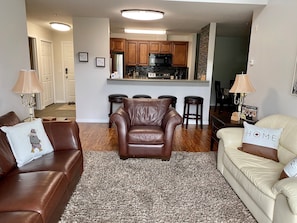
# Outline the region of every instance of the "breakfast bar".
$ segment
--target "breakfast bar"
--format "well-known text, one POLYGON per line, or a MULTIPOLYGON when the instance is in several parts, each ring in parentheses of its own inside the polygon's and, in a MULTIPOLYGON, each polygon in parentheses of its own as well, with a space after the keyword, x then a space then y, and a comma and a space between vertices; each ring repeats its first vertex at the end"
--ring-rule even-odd
MULTIPOLYGON (((194 80, 188 80, 154 79, 130 79, 126 78, 120 79, 115 79, 107 78, 107 85, 109 94, 124 94, 131 98, 137 94, 145 94, 149 95, 153 98, 157 98, 161 95, 171 95, 177 97, 176 109, 182 116, 184 101, 184 97, 190 95, 199 96, 204 98, 203 111, 203 124, 206 125, 208 124, 208 120, 210 97, 210 81, 194 80)), ((190 125, 195 122, 190 121, 190 125)))

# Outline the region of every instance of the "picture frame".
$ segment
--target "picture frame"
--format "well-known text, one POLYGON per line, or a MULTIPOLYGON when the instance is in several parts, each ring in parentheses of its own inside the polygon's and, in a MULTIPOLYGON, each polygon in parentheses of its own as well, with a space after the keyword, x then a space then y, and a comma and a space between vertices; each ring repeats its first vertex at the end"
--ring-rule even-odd
POLYGON ((105 67, 105 58, 103 57, 96 57, 96 67, 105 67))
POLYGON ((291 94, 295 96, 297 96, 297 57, 296 59, 294 69, 292 83, 291 90, 291 94))
POLYGON ((79 52, 78 54, 79 62, 88 62, 88 52, 79 52))
POLYGON ((258 108, 256 106, 246 105, 242 105, 241 119, 245 120, 249 122, 256 122, 257 120, 257 114, 258 108))

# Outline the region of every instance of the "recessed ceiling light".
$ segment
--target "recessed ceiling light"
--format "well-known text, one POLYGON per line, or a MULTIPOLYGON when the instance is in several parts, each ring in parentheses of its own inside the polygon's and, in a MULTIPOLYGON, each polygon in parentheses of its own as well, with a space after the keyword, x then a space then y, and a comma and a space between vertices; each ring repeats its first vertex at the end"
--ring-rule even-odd
POLYGON ((71 26, 67 24, 56 22, 51 22, 50 24, 53 29, 60 31, 69 31, 71 28, 71 26))
POLYGON ((144 21, 153 20, 162 19, 164 15, 164 12, 153 10, 135 9, 128 9, 126 10, 122 10, 121 13, 123 17, 136 20, 146 20, 144 21))
POLYGON ((124 29, 124 32, 127 33, 142 34, 157 34, 161 35, 166 34, 166 30, 153 30, 143 29, 145 30, 137 29, 124 29))

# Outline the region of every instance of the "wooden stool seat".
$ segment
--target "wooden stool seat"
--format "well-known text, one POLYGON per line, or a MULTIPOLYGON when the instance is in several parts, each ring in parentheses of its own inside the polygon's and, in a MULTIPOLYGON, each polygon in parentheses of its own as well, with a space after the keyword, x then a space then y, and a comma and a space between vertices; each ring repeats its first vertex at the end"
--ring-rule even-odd
POLYGON ((171 105, 174 109, 175 107, 176 109, 177 97, 170 95, 160 95, 158 98, 158 99, 167 98, 171 99, 171 105))
MULTIPOLYGON (((123 98, 128 98, 128 96, 124 94, 112 94, 108 96, 108 98, 110 103, 110 107, 109 118, 110 116, 113 112, 113 103, 117 103, 119 104, 123 102, 123 98)), ((112 123, 109 119, 109 128, 111 128, 112 123)))
POLYGON ((201 130, 203 127, 203 100, 205 100, 201 97, 197 96, 186 96, 184 99, 183 119, 183 125, 186 118, 186 129, 188 126, 188 120, 191 119, 195 119, 196 121, 196 128, 198 124, 198 120, 200 120, 200 124, 201 130), (196 105, 196 112, 194 113, 190 113, 190 105, 196 105), (200 105, 200 115, 198 109, 200 105))

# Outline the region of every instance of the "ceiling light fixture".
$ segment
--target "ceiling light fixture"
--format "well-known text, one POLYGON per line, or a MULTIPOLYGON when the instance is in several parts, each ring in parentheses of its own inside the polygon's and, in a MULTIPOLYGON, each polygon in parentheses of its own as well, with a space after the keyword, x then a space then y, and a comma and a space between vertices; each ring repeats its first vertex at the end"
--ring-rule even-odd
POLYGON ((71 28, 71 26, 67 24, 63 23, 55 22, 51 22, 50 25, 53 29, 60 31, 69 31, 71 28))
POLYGON ((151 20, 155 20, 162 19, 164 16, 164 12, 160 11, 153 10, 139 9, 128 9, 126 10, 122 10, 121 13, 123 17, 136 20, 142 20, 146 21, 151 20))
POLYGON ((166 30, 152 30, 144 29, 146 30, 136 29, 124 29, 125 34, 126 33, 141 34, 153 34, 162 35, 166 34, 166 30))

